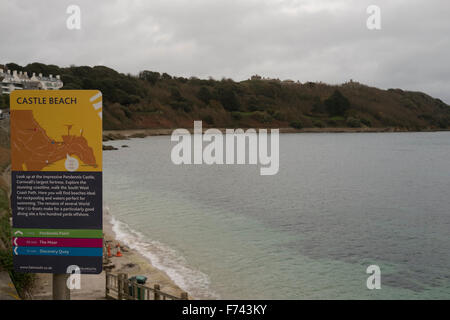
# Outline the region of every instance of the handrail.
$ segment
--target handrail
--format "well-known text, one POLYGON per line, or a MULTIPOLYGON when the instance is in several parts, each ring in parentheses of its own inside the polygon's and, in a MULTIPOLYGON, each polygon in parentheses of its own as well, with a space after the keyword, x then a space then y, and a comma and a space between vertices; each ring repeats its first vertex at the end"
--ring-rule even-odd
POLYGON ((188 300, 188 294, 184 292, 178 297, 162 291, 161 292, 159 284, 155 284, 153 288, 143 285, 128 279, 128 275, 124 273, 117 274, 113 274, 109 272, 106 272, 105 287, 105 295, 107 299, 128 300, 138 300, 136 299, 145 300, 188 300), (116 293, 117 297, 110 295, 111 292, 116 293), (132 289, 130 296, 130 288, 132 289))

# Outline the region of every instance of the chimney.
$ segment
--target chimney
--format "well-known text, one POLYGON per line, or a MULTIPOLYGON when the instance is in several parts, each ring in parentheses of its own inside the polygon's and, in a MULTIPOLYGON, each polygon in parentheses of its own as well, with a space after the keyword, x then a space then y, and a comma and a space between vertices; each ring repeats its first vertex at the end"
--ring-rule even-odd
POLYGON ((53 75, 51 74, 49 74, 49 78, 52 79, 53 77, 53 75))
POLYGON ((39 77, 42 78, 42 73, 39 73, 39 77))
POLYGON ((11 72, 8 68, 7 72, 10 76, 11 72))
POLYGON ((60 75, 56 75, 56 79, 60 80, 60 75))
POLYGON ((17 75, 17 70, 13 70, 13 76, 16 77, 17 75))
POLYGON ((0 73, 3 73, 3 69, 0 68, 0 73))

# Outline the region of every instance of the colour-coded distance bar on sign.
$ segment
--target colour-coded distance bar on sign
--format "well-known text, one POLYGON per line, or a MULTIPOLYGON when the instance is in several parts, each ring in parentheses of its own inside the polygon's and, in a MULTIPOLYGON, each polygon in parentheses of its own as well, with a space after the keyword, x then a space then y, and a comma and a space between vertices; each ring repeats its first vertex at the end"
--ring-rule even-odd
POLYGON ((26 237, 22 238, 14 237, 12 240, 12 246, 26 246, 57 247, 86 247, 103 248, 103 239, 99 238, 40 238, 26 237))
POLYGON ((41 237, 50 238, 103 238, 103 231, 96 229, 42 229, 20 228, 13 228, 12 235, 14 237, 34 237, 43 238, 41 237))
POLYGON ((80 248, 58 247, 13 247, 13 255, 31 255, 54 256, 103 256, 103 248, 80 248))

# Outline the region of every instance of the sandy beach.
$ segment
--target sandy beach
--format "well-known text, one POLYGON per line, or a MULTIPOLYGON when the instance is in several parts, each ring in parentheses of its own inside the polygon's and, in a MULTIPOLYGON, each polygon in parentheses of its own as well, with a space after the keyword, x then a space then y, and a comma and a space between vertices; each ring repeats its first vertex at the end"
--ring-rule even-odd
MULTIPOLYGON (((111 218, 107 210, 104 210, 103 223, 104 238, 106 242, 110 244, 113 257, 110 258, 113 265, 112 273, 126 273, 129 277, 139 275, 147 276, 146 286, 152 287, 156 284, 159 284, 162 291, 169 294, 180 297, 183 291, 162 271, 154 267, 149 260, 136 251, 121 244, 122 257, 115 257, 117 241, 110 220, 111 218)), ((71 300, 100 300, 105 299, 105 271, 97 275, 81 275, 81 290, 71 290, 71 300)), ((35 282, 31 291, 31 299, 36 300, 48 300, 52 299, 52 274, 37 274, 35 282)))

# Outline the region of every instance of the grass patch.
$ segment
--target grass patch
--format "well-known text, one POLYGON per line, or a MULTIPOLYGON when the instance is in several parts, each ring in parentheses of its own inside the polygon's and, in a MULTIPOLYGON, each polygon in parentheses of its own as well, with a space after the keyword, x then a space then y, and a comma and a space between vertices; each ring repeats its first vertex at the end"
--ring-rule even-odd
POLYGON ((345 117, 341 116, 332 116, 334 117, 330 117, 329 119, 335 121, 344 121, 345 119, 345 117))

